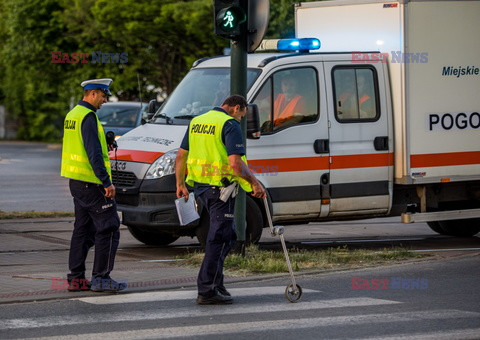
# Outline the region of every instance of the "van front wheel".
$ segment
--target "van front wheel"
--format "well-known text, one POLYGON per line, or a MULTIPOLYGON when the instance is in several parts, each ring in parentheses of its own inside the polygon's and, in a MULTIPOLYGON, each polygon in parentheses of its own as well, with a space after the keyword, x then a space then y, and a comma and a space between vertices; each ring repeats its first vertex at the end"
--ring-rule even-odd
MULTIPOLYGON (((253 199, 248 195, 246 195, 246 245, 251 244, 257 244, 261 237, 263 228, 263 218, 260 209, 253 199)), ((209 228, 209 215, 203 210, 199 224, 195 231, 198 240, 201 246, 205 247, 207 237, 209 228)))

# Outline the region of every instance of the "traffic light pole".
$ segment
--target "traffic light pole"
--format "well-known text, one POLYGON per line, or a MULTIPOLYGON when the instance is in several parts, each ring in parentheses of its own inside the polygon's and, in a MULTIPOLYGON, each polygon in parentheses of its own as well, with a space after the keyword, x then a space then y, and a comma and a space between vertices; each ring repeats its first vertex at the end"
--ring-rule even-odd
MULTIPOLYGON (((231 82, 230 84, 231 94, 237 94, 246 97, 247 93, 247 34, 242 34, 238 40, 231 42, 231 82)), ((236 198, 235 211, 235 221, 237 232, 237 242, 233 252, 245 255, 246 225, 246 192, 240 188, 236 198)), ((246 150, 246 125, 247 127, 246 117, 244 117, 241 122, 242 132, 244 144, 246 150)))
MULTIPOLYGON (((269 0, 214 0, 214 33, 217 35, 227 39, 231 39, 231 72, 230 95, 237 94, 246 98, 247 92, 247 52, 253 52, 259 45, 267 29, 269 12, 269 0)), ((235 208, 235 222, 237 230, 237 243, 234 249, 235 253, 245 254, 246 228, 246 193, 240 188, 237 196, 235 208)), ((246 135, 247 125, 246 118, 242 118, 241 125, 244 144, 246 150, 246 135)))

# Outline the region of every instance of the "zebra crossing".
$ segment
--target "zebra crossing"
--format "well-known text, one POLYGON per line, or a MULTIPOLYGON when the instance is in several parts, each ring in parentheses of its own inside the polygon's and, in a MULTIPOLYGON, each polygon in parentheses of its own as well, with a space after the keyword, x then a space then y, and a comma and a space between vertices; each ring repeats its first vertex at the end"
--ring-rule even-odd
MULTIPOLYGON (((243 338, 260 334, 267 339, 272 332, 286 331, 297 333, 314 329, 324 330, 330 327, 355 327, 364 328, 373 325, 387 327, 391 325, 424 322, 448 322, 452 320, 480 320, 480 313, 476 312, 451 309, 400 311, 396 308, 403 303, 399 301, 368 297, 325 298, 319 290, 304 289, 304 299, 297 303, 290 303, 283 296, 285 286, 269 286, 271 287, 235 288, 229 289, 235 299, 235 304, 227 306, 198 306, 194 304, 196 290, 179 290, 95 296, 71 299, 68 303, 76 305, 79 311, 86 310, 92 312, 46 315, 33 317, 13 318, 4 318, 0 320, 0 338, 20 338, 19 334, 28 334, 39 339, 82 339, 101 338, 129 339, 192 338, 217 336, 221 335, 229 339, 238 337, 243 338), (383 307, 382 313, 372 312, 376 307, 383 307), (367 313, 357 313, 360 308, 366 308, 367 313), (126 322, 131 326, 124 330, 126 322), (117 325, 123 325, 119 331, 117 325)), ((376 339, 478 339, 480 335, 480 322, 477 327, 442 331, 437 329, 426 333, 404 332, 378 337, 376 339)), ((350 338, 363 339, 376 337, 351 334, 350 338)))

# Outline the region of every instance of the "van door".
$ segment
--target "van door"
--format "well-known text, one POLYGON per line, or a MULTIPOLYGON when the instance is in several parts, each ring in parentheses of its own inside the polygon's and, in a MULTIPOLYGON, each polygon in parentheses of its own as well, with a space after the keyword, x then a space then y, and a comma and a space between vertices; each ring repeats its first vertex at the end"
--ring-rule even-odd
POLYGON ((389 210, 392 187, 393 165, 392 141, 389 137, 388 114, 385 86, 385 79, 382 64, 362 65, 340 62, 324 62, 327 90, 327 105, 329 124, 330 168, 330 207, 329 216, 373 214, 386 214, 389 210))
POLYGON ((327 115, 326 108, 323 66, 321 62, 313 63, 285 64, 270 71, 259 85, 253 89, 253 101, 259 108, 262 137, 258 140, 248 140, 248 160, 253 171, 265 186, 273 205, 274 221, 317 219, 320 213, 321 197, 320 179, 322 175, 329 172, 327 115))

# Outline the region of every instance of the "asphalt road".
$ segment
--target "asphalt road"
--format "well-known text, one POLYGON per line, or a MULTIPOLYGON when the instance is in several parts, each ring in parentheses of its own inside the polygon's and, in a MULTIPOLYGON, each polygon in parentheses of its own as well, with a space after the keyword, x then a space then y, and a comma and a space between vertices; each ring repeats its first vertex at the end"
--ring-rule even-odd
POLYGON ((234 297, 234 304, 227 306, 199 306, 194 303, 196 293, 194 289, 179 289, 164 291, 111 295, 105 295, 50 302, 41 302, 10 305, 0 305, 0 338, 23 339, 33 337, 43 339, 69 339, 73 336, 78 339, 104 338, 127 339, 191 338, 200 339, 434 339, 480 339, 480 294, 478 290, 480 275, 478 269, 479 255, 444 260, 312 275, 300 278, 303 290, 302 298, 296 303, 289 303, 282 294, 290 280, 283 278, 231 284, 227 287, 234 297), (385 285, 370 289, 374 281, 384 280, 385 285))
MULTIPOLYGON (((345 243, 351 245, 384 242, 406 238, 411 242, 422 242, 427 237, 430 249, 442 246, 463 257, 450 256, 439 260, 375 268, 368 268, 302 276, 297 282, 303 286, 303 297, 298 303, 292 304, 285 299, 284 293, 289 277, 274 279, 231 283, 228 287, 236 301, 232 306, 197 306, 194 302, 196 295, 195 288, 177 289, 82 297, 65 300, 0 305, 0 338, 32 338, 67 339, 74 335, 78 338, 97 338, 101 337, 146 339, 150 338, 243 339, 258 337, 274 339, 480 339, 479 255, 477 251, 457 251, 466 247, 466 239, 438 237, 424 224, 402 225, 393 218, 383 219, 321 223, 304 226, 287 226, 286 241, 295 241, 307 247, 345 243)), ((73 207, 66 180, 58 176, 61 150, 58 145, 2 142, 0 146, 0 210, 55 210, 72 211, 73 207)), ((16 231, 2 235, 2 246, 5 256, 20 256, 32 264, 48 253, 58 260, 59 252, 64 252, 63 262, 68 248, 69 229, 62 227, 50 232, 35 223, 35 234, 28 225, 29 233, 22 233, 20 226, 13 226, 16 231), (23 244, 28 243, 30 251, 14 252, 16 239, 23 244)), ((118 263, 141 260, 159 259, 159 249, 142 246, 128 234, 118 254, 118 263)), ((193 246, 191 239, 181 238, 176 242, 180 249, 193 246)), ((478 238, 473 238, 467 246, 478 248, 478 238)), ((163 273, 157 269, 151 274, 157 277, 163 273)), ((175 248, 166 248, 166 253, 179 251, 175 248)), ((116 275, 127 275, 119 269, 116 275)), ((124 270, 132 271, 132 265, 124 270)))
POLYGON ((68 180, 60 176, 61 144, 55 144, 11 142, 0 142, 0 210, 7 211, 73 211, 73 201, 68 188, 68 180))

